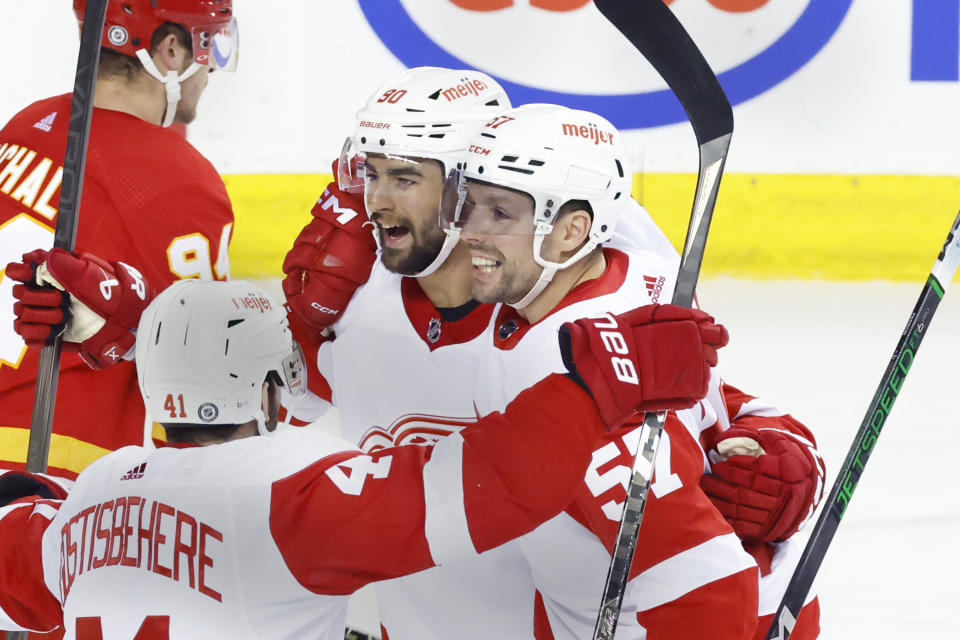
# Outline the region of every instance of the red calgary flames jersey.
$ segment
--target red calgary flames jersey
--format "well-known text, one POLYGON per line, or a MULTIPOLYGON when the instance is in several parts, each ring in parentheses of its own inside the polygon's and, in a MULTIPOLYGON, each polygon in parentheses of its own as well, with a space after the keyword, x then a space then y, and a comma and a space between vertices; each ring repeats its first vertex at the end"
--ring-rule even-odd
MULTIPOLYGON (((179 134, 118 111, 94 109, 83 184, 76 250, 135 265, 154 286, 161 287, 181 278, 226 279, 230 275, 227 247, 234 219, 224 184, 212 165, 179 134)), ((68 94, 36 102, 16 115, 0 132, 0 268, 32 249, 52 247, 72 96, 68 94)), ((102 373, 90 370, 75 354, 62 355, 49 461, 50 473, 72 478, 96 458, 123 445, 144 443, 144 415, 133 363, 123 362, 102 373)), ((12 328, 12 281, 0 271, 0 458, 0 468, 22 468, 25 462, 39 350, 28 350, 12 328)))

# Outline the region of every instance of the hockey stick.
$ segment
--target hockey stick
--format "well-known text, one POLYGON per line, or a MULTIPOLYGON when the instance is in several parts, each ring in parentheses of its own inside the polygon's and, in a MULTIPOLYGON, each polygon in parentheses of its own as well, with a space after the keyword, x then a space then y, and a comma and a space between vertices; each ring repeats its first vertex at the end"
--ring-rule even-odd
MULTIPOLYGON (((79 208, 93 105, 93 98, 102 36, 108 0, 90 0, 85 9, 69 122, 61 188, 53 247, 72 251, 75 244, 79 208)), ((51 436, 54 406, 56 397, 62 339, 58 335, 53 344, 43 347, 40 354, 26 464, 26 470, 35 473, 46 472, 51 436)))
MULTIPOLYGON (((68 129, 60 196, 54 238, 54 247, 70 251, 74 248, 93 102, 100 48, 108 0, 89 0, 85 10, 68 129)), ((34 473, 44 473, 47 468, 59 371, 62 337, 57 335, 52 345, 43 346, 39 359, 25 470, 34 473)), ((7 640, 27 640, 29 632, 20 631, 6 633, 7 640)))
POLYGON ((909 319, 835 481, 825 505, 807 543, 766 636, 768 640, 785 640, 790 636, 807 595, 848 505, 891 409, 899 393, 919 347, 936 311, 960 264, 960 214, 958 214, 909 319))
MULTIPOLYGON (((595 5, 612 24, 617 27, 654 67, 677 97, 688 115, 700 149, 700 162, 696 192, 672 303, 688 307, 692 305, 710 224, 733 128, 732 108, 715 75, 687 32, 662 0, 595 0, 595 5)), ((646 415, 641 436, 641 447, 637 453, 593 637, 597 640, 613 639, 630 570, 652 477, 655 457, 666 416, 665 412, 646 415)))

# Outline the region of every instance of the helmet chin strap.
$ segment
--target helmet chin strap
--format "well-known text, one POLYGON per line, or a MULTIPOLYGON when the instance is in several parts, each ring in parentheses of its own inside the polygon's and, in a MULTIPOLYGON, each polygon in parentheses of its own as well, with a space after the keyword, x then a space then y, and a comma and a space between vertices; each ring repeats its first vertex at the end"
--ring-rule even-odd
POLYGON ((459 229, 444 229, 446 237, 436 258, 424 269, 416 274, 413 274, 413 277, 419 278, 428 276, 435 272, 444 262, 450 254, 459 241, 459 237, 460 233, 459 229))
POLYGON ((543 291, 552 280, 558 271, 565 269, 577 262, 585 256, 599 244, 598 240, 592 239, 584 244, 575 254, 562 263, 546 260, 541 255, 541 250, 544 239, 552 230, 552 226, 544 229, 544 232, 538 231, 534 237, 533 255, 536 263, 542 266, 543 270, 539 278, 527 294, 516 303, 506 303, 517 310, 522 310, 534 301, 543 291))
POLYGON ((173 122, 181 95, 180 84, 206 66, 193 61, 189 68, 180 75, 174 70, 168 70, 165 76, 161 74, 146 49, 138 49, 136 54, 147 73, 164 85, 166 97, 166 107, 161 127, 169 127, 173 122))
POLYGON ((538 232, 534 237, 534 241, 533 254, 536 262, 544 267, 538 279, 528 293, 516 303, 508 303, 508 305, 518 310, 522 310, 535 300, 552 280, 558 270, 568 265, 561 265, 554 262, 543 260, 541 256, 541 247, 546 234, 538 232))
POLYGON ((258 427, 258 434, 262 436, 268 436, 273 434, 274 432, 267 429, 266 422, 266 417, 263 411, 260 409, 254 417, 257 423, 258 427))

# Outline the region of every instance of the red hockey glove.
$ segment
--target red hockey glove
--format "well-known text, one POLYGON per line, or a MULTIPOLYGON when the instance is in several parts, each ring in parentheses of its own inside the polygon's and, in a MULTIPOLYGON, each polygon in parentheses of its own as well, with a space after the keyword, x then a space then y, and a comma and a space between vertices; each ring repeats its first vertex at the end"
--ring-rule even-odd
POLYGON ((62 500, 67 497, 67 492, 62 486, 45 476, 24 471, 9 471, 0 476, 0 507, 8 505, 21 499, 31 497, 62 500))
POLYGON ((727 330, 702 311, 671 305, 647 305, 616 316, 607 314, 599 318, 583 319, 563 325, 560 330, 561 356, 572 377, 589 391, 597 404, 602 418, 608 427, 616 428, 637 412, 689 408, 706 395, 711 367, 717 364, 717 349, 728 343, 727 330))
MULTIPOLYGON (((335 181, 329 184, 312 210, 313 219, 305 226, 285 258, 283 268, 285 275, 282 286, 289 307, 311 328, 318 331, 330 326, 339 318, 356 289, 367 281, 376 257, 376 245, 361 194, 353 194, 341 191, 335 181)), ((334 176, 338 172, 334 162, 334 176)))
POLYGON ((70 299, 64 292, 49 285, 38 285, 35 280, 36 270, 46 260, 48 251, 40 249, 24 254, 21 261, 8 263, 5 269, 6 275, 21 284, 14 285, 12 291, 15 302, 13 309, 14 313, 14 329, 29 346, 40 348, 53 343, 56 336, 63 332, 70 317, 70 299))
POLYGON ((741 539, 772 542, 784 540, 798 531, 815 509, 823 493, 825 468, 811 445, 793 434, 775 429, 749 429, 734 427, 726 430, 709 455, 714 461, 711 474, 701 477, 701 487, 729 522, 741 539))
MULTIPOLYGON (((77 256, 60 249, 53 249, 36 269, 35 281, 69 293, 70 302, 69 313, 65 314, 61 308, 53 309, 51 303, 55 294, 48 288, 26 285, 15 295, 20 301, 15 306, 15 330, 31 344, 43 343, 63 330, 65 351, 76 351, 92 369, 104 369, 118 362, 135 344, 135 330, 143 311, 153 297, 153 291, 138 270, 121 262, 108 263, 88 254, 77 256), (65 329, 60 328, 66 317, 65 329), (49 297, 40 297, 41 291, 49 297)), ((15 270, 19 277, 24 273, 22 265, 15 270)), ((23 262, 29 264, 27 257, 37 257, 27 253, 23 262)))

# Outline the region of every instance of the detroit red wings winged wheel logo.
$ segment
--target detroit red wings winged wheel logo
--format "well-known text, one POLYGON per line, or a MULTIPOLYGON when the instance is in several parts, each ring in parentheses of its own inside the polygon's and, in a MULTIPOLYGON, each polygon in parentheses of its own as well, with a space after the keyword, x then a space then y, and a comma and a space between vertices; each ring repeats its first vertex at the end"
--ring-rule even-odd
POLYGON ((414 414, 408 414, 399 418, 387 428, 373 427, 366 432, 359 442, 359 448, 368 454, 382 449, 400 445, 412 445, 431 446, 443 438, 476 423, 478 416, 462 417, 454 417, 414 414))

